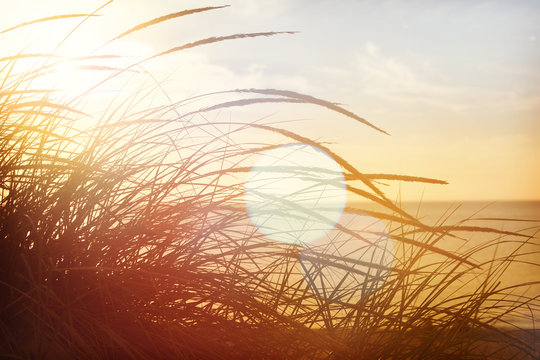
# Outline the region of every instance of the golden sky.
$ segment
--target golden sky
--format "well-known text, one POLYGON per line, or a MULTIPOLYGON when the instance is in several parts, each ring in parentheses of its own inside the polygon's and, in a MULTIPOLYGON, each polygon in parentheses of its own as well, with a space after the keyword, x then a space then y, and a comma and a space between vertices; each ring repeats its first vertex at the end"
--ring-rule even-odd
MULTIPOLYGON (((295 30, 297 34, 227 42, 201 47, 146 63, 144 67, 160 81, 170 97, 176 100, 203 93, 238 88, 273 88, 291 90, 338 102, 391 134, 386 136, 349 119, 312 106, 280 105, 214 114, 218 117, 245 119, 268 117, 269 121, 293 121, 287 127, 319 140, 333 142, 329 146, 366 173, 390 173, 432 177, 448 181, 450 185, 403 184, 386 188, 390 197, 417 200, 423 195, 424 200, 540 200, 540 69, 540 4, 535 1, 340 1, 232 1, 228 2, 117 0, 100 10, 101 17, 87 20, 56 52, 72 56, 86 54, 127 29, 158 16, 190 8, 231 4, 226 8, 169 21, 128 36, 97 51, 146 56, 201 38, 247 32, 295 30)), ((71 19, 34 25, 0 35, 1 56, 6 56, 25 47, 27 52, 50 51, 80 21, 71 19)), ((1 22, 3 29, 44 16, 93 11, 106 2, 61 0, 48 2, 27 0, 2 3, 1 22)), ((96 81, 92 74, 74 76, 68 70, 55 81, 73 94, 96 81)))

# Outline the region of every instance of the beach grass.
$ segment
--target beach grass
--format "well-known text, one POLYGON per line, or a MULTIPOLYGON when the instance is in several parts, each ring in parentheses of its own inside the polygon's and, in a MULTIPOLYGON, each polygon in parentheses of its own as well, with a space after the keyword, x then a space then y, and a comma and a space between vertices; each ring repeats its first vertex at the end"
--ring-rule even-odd
MULTIPOLYGON (((466 220, 451 223, 443 215, 437 224, 428 224, 386 196, 379 182, 410 181, 441 184, 445 181, 421 177, 364 173, 326 144, 288 130, 287 126, 258 121, 207 121, 218 110, 233 111, 239 107, 257 108, 258 104, 306 104, 325 109, 344 121, 356 120, 360 131, 371 131, 379 136, 387 131, 335 103, 285 89, 237 89, 154 105, 141 110, 136 106, 161 90, 159 83, 147 90, 124 89, 91 127, 78 125, 88 116, 83 102, 107 82, 122 77, 150 59, 179 55, 184 50, 221 41, 281 35, 277 32, 221 35, 177 46, 123 68, 94 68, 104 78, 75 99, 56 98, 54 89, 34 88, 34 81, 61 66, 56 54, 1 54, 0 73, 0 354, 5 358, 60 359, 191 358, 394 359, 532 359, 540 357, 537 329, 518 326, 511 318, 532 322, 539 309, 539 298, 524 290, 538 287, 540 282, 502 283, 501 277, 513 264, 538 258, 539 244, 534 232, 510 232, 494 227, 469 226, 466 220), (336 301, 315 295, 300 267, 301 246, 275 242, 262 235, 251 223, 243 200, 243 179, 254 157, 271 148, 288 143, 303 143, 322 149, 342 167, 349 191, 373 206, 348 206, 344 213, 368 215, 385 223, 394 246, 393 263, 384 280, 354 301, 336 301), (470 248, 459 246, 477 232, 494 234, 493 240, 470 248), (246 132, 253 138, 268 132, 280 137, 281 143, 240 142, 246 132), (30 60, 33 65, 19 72, 19 63, 30 60), (208 101, 203 107, 189 106, 197 99, 208 101)), ((189 15, 222 8, 214 7, 181 11, 142 23, 111 39, 189 15)), ((94 13, 65 15, 26 22, 20 26, 72 18, 90 21, 94 13)), ((365 233, 343 226, 336 230, 361 244, 365 233)), ((84 61, 104 59, 91 53, 84 61)), ((331 264, 351 259, 330 259, 321 254, 331 264)), ((7 35, 21 27, 5 29, 7 35)))

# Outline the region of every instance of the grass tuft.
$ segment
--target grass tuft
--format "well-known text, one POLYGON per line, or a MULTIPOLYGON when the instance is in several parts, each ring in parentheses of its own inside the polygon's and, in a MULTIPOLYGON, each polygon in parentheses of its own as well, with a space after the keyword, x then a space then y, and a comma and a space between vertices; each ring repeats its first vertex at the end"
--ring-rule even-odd
MULTIPOLYGON (((7 358, 68 359, 182 358, 209 359, 245 358, 342 359, 534 359, 540 356, 537 329, 517 324, 534 322, 540 310, 540 296, 533 295, 539 281, 508 281, 507 274, 522 263, 537 271, 539 251, 536 222, 521 231, 505 231, 494 227, 471 225, 473 217, 451 223, 449 213, 431 225, 387 197, 377 181, 411 181, 445 185, 444 181, 422 177, 363 173, 327 145, 270 123, 209 121, 206 117, 211 111, 269 103, 310 103, 386 134, 384 130, 335 103, 292 91, 271 89, 240 89, 197 96, 215 100, 213 105, 193 110, 192 98, 140 108, 140 104, 163 92, 160 86, 119 91, 106 110, 96 115, 81 105, 104 81, 84 92, 78 102, 57 100, 56 89, 42 89, 32 84, 48 71, 54 72, 58 64, 42 65, 49 60, 66 61, 52 54, 21 54, 1 57, 0 94, 0 355, 7 358), (263 236, 251 223, 244 204, 243 181, 256 155, 290 142, 316 146, 331 156, 344 170, 348 191, 362 197, 368 205, 347 206, 343 219, 369 216, 385 223, 388 234, 382 234, 352 221, 339 223, 325 238, 331 245, 342 241, 354 247, 349 253, 326 253, 330 246, 305 250, 299 245, 277 243, 263 236), (376 259, 351 256, 376 243, 369 240, 383 235, 393 239, 392 265, 380 264, 376 259), (314 288, 315 277, 306 263, 317 269, 317 284, 325 285, 327 272, 371 279, 346 289, 349 278, 338 279, 334 288, 314 288), (246 141, 246 133, 251 140, 266 134, 278 135, 282 143, 263 144, 246 141), (477 234, 487 234, 492 237, 480 243, 462 240, 477 234), (35 67, 18 73, 20 61, 38 61, 35 67), (224 94, 255 97, 223 101, 224 94), (92 127, 82 123, 92 117, 97 121, 92 127)), ((225 40, 272 36, 280 31, 210 37, 161 52, 150 59, 225 40)), ((105 80, 117 79, 142 62, 120 69, 87 61, 113 59, 121 54, 70 59, 90 71, 117 71, 105 80)), ((167 20, 219 8, 218 6, 181 11, 145 22, 119 35, 116 39, 167 20)), ((6 32, 34 23, 91 15, 73 14, 39 19, 2 31, 6 32)), ((496 219, 497 223, 515 219, 496 219)))

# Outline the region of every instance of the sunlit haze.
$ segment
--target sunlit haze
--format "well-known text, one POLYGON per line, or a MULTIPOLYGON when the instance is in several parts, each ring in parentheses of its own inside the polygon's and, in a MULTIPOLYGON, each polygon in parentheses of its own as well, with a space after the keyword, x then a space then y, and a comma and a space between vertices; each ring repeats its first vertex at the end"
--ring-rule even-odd
MULTIPOLYGON (((279 105, 212 113, 209 118, 237 120, 266 118, 269 122, 286 122, 283 126, 323 142, 365 173, 383 173, 421 176, 449 181, 448 185, 401 184, 387 187, 388 197, 409 200, 540 200, 540 68, 540 3, 536 1, 410 1, 246 1, 213 2, 117 0, 98 11, 99 17, 87 19, 57 51, 59 55, 80 56, 90 53, 119 53, 142 58, 201 38, 239 33, 271 31, 298 31, 295 35, 286 34, 265 38, 236 40, 201 47, 143 64, 161 84, 173 101, 204 93, 239 88, 272 88, 296 91, 339 103, 392 135, 388 136, 338 114, 308 106, 279 105), (149 19, 188 8, 231 4, 226 8, 169 21, 139 33, 135 33, 101 48, 113 36, 149 19)), ((4 56, 23 50, 28 53, 50 52, 81 19, 65 19, 32 25, 0 35, 0 48, 4 56)), ((106 2, 61 0, 52 2, 34 1, 3 2, 1 10, 2 29, 46 16, 92 12, 106 2)), ((51 80, 70 97, 96 82, 92 75, 74 75, 67 64, 64 73, 51 80)), ((121 67, 131 62, 125 59, 110 66, 121 67)))

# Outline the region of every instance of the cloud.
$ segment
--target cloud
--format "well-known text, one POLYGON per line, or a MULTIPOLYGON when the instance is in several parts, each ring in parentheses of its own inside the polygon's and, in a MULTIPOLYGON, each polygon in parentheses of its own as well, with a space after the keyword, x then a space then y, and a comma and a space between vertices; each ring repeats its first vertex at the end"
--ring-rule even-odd
MULTIPOLYGON (((522 89, 518 88, 508 89, 500 87, 493 88, 481 83, 475 84, 467 78, 460 78, 459 83, 450 78, 452 74, 445 74, 443 70, 437 67, 428 61, 424 61, 416 63, 406 62, 394 57, 388 56, 373 42, 367 41, 362 52, 357 53, 351 67, 348 71, 356 83, 360 84, 364 94, 376 97, 384 100, 390 104, 412 103, 450 109, 454 111, 465 111, 477 108, 502 108, 520 110, 536 108, 540 105, 538 96, 522 94, 522 89)), ((516 69, 499 69, 498 74, 506 71, 514 78, 516 69)))
POLYGON ((377 56, 379 52, 379 47, 374 43, 370 41, 368 41, 365 45, 365 50, 368 55, 373 56, 377 56))

